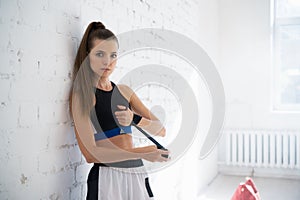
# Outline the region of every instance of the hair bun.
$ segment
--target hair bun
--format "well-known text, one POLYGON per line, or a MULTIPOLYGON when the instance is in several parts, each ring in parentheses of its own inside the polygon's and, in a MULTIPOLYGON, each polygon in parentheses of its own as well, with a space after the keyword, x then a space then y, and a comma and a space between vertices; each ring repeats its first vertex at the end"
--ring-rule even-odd
POLYGON ((100 22, 94 22, 93 24, 93 28, 96 29, 105 29, 105 26, 100 22))

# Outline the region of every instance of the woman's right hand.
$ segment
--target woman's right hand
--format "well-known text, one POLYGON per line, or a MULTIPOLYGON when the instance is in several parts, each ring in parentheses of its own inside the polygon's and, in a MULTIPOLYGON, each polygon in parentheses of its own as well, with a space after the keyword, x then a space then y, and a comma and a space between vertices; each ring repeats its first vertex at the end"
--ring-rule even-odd
POLYGON ((140 153, 141 154, 141 158, 151 162, 165 162, 170 160, 170 158, 166 158, 162 156, 162 154, 167 155, 169 156, 170 152, 168 150, 156 149, 158 148, 154 145, 152 145, 148 146, 135 148, 134 152, 136 153, 140 153))

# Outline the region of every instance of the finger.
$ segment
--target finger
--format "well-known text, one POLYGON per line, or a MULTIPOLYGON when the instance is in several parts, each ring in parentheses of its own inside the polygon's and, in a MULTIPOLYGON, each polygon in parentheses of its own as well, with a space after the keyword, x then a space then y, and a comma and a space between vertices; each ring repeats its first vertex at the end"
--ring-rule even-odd
POLYGON ((121 118, 117 118, 117 119, 119 123, 123 123, 125 120, 121 118))
POLYGON ((125 110, 127 110, 127 107, 122 105, 117 105, 118 109, 125 110))
POLYGON ((158 156, 160 157, 157 157, 156 161, 159 162, 166 162, 170 160, 169 158, 166 158, 162 156, 158 156))
POLYGON ((127 117, 122 115, 120 115, 116 116, 117 119, 125 121, 126 119, 127 121, 127 117))
POLYGON ((170 155, 169 154, 171 153, 169 152, 171 151, 167 150, 158 149, 159 153, 164 154, 170 155))
POLYGON ((120 115, 119 115, 115 117, 119 120, 124 120, 124 116, 120 115))
POLYGON ((122 116, 122 113, 119 113, 115 114, 115 117, 118 118, 122 118, 123 114, 122 116))
POLYGON ((123 111, 117 111, 116 110, 115 115, 120 115, 123 111))
POLYGON ((169 156, 168 158, 162 157, 160 158, 161 162, 165 162, 170 161, 170 160, 169 156))
POLYGON ((118 114, 122 114, 126 115, 128 111, 127 110, 124 110, 120 111, 116 111, 114 112, 118 114))
POLYGON ((116 111, 115 114, 117 116, 122 116, 126 115, 126 111, 116 111))

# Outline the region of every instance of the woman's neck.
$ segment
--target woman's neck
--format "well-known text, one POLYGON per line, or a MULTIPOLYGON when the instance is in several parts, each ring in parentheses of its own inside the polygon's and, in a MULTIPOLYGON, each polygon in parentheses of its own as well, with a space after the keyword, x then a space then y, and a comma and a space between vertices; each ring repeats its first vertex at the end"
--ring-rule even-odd
POLYGON ((110 90, 112 86, 110 80, 107 78, 100 78, 97 84, 97 87, 104 90, 110 90))

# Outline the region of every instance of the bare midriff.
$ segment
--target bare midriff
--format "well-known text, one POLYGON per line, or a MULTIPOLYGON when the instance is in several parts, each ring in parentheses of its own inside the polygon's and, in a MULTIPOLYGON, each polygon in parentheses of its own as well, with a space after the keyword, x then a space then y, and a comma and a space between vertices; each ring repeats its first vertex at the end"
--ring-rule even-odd
POLYGON ((100 147, 115 148, 119 148, 124 150, 127 149, 132 149, 133 147, 132 134, 122 134, 110 138, 96 141, 96 145, 100 147))

